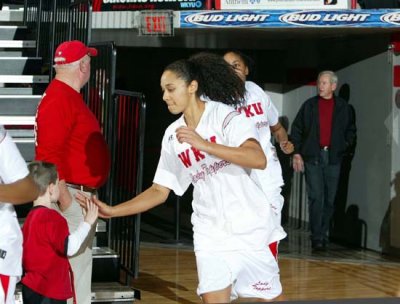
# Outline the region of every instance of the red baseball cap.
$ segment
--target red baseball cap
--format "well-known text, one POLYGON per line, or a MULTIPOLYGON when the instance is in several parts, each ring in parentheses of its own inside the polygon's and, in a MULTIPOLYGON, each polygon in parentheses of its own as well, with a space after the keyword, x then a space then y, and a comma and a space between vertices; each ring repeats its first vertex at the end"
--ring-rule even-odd
POLYGON ((82 42, 77 40, 71 41, 66 41, 60 44, 57 48, 55 52, 54 59, 54 63, 57 65, 68 64, 76 61, 81 59, 86 55, 93 56, 97 56, 97 49, 88 47, 82 42))

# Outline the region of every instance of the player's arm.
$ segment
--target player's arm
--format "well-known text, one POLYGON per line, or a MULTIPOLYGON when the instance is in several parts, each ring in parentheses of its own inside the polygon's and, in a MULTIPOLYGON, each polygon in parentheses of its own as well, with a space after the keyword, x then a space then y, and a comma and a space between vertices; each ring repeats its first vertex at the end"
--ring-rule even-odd
POLYGON ((207 141, 200 137, 198 133, 193 128, 185 127, 179 127, 176 132, 177 138, 180 143, 186 142, 196 149, 238 165, 246 168, 259 169, 265 169, 267 162, 265 155, 260 145, 256 139, 248 139, 238 147, 231 147, 212 142, 207 141))
MULTIPOLYGON (((170 192, 170 189, 157 184, 153 184, 153 185, 135 197, 123 203, 117 204, 119 205, 110 206, 99 200, 94 196, 90 198, 98 207, 100 217, 107 218, 125 216, 132 215, 144 212, 165 202, 167 199, 170 192)), ((86 207, 86 200, 89 198, 80 192, 76 194, 76 198, 82 207, 86 207)))
POLYGON ((21 204, 31 202, 36 199, 39 195, 39 190, 38 188, 30 176, 29 175, 17 181, 9 184, 0 184, 0 202, 6 202, 14 204, 21 204))
POLYGON ((269 127, 275 139, 280 145, 281 149, 285 154, 289 154, 293 152, 294 151, 294 147, 292 143, 288 140, 288 135, 285 129, 279 121, 278 123, 273 126, 269 127))
POLYGON ((289 154, 294 151, 294 147, 292 143, 288 139, 288 135, 286 130, 283 126, 279 121, 279 114, 277 109, 272 102, 270 97, 264 92, 262 94, 264 102, 266 106, 266 110, 265 115, 270 125, 270 130, 275 139, 279 144, 281 149, 285 154, 289 154))
POLYGON ((278 123, 273 126, 270 126, 270 129, 273 134, 274 138, 280 143, 281 142, 288 141, 288 136, 286 131, 283 127, 279 121, 278 123))

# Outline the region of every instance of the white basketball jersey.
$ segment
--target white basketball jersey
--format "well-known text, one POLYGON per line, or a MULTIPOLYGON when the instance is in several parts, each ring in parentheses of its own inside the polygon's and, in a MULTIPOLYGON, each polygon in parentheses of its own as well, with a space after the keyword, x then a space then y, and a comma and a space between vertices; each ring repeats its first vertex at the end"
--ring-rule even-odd
POLYGON ((274 147, 271 142, 271 133, 270 126, 276 125, 279 121, 279 114, 276 108, 271 101, 270 97, 257 85, 250 81, 246 81, 245 86, 246 90, 245 101, 246 105, 239 110, 242 114, 253 122, 258 132, 260 139, 260 143, 267 158, 267 168, 264 170, 255 170, 252 172, 256 174, 255 180, 259 180, 261 186, 266 193, 283 185, 282 170, 274 147))
MULTIPOLYGON (((195 149, 186 143, 180 144, 176 137, 176 129, 181 126, 187 126, 182 116, 167 128, 163 138, 161 155, 155 176, 154 182, 173 190, 178 195, 182 195, 191 183, 194 187, 192 223, 193 225, 195 250, 209 249, 222 250, 230 250, 248 248, 263 248, 271 242, 282 239, 285 235, 283 229, 272 220, 272 212, 266 203, 266 198, 263 192, 249 176, 251 171, 195 149)), ((258 135, 253 125, 236 111, 224 104, 211 101, 206 101, 204 112, 196 129, 197 133, 204 139, 231 147, 237 147, 247 140, 252 138, 258 140, 258 135)))
MULTIPOLYGON (((18 222, 16 213, 12 204, 4 202, 0 202, 0 221, 1 225, 0 232, 0 273, 11 276, 22 276, 22 233, 18 222)), ((12 183, 27 176, 29 173, 25 162, 15 144, 1 125, 0 126, 0 183, 12 183)))

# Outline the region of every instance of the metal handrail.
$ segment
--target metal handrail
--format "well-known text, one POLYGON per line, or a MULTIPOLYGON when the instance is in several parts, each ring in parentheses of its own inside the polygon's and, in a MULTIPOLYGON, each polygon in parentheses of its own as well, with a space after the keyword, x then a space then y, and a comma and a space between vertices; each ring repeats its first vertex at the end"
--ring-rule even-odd
MULTIPOLYGON (((128 200, 142 192, 143 167, 144 145, 145 117, 146 105, 144 95, 140 93, 117 90, 114 96, 114 102, 110 111, 114 114, 107 120, 111 122, 110 129, 110 136, 112 136, 111 149, 113 151, 112 170, 110 177, 112 184, 110 191, 110 202, 113 204, 122 202, 128 200)), ((128 278, 137 277, 139 268, 139 247, 140 225, 140 214, 128 217, 111 219, 109 225, 109 246, 114 250, 120 254, 121 264, 121 268, 127 272, 128 278)))
MULTIPOLYGON (((109 202, 120 202, 128 199, 140 193, 142 189, 144 142, 145 114, 146 105, 144 95, 140 93, 115 90, 116 66, 116 48, 112 42, 90 43, 91 23, 91 16, 92 8, 89 0, 77 0, 73 3, 69 0, 25 0, 24 15, 24 24, 29 28, 36 31, 37 42, 36 47, 37 57, 42 57, 45 66, 49 68, 49 74, 52 79, 52 65, 55 47, 64 40, 79 40, 96 48, 100 54, 92 60, 92 74, 89 83, 82 90, 89 107, 96 116, 101 126, 103 133, 111 151, 112 167, 110 176, 106 184, 99 192, 101 198, 109 202), (123 159, 129 160, 121 165, 123 159)), ((138 277, 139 249, 140 215, 136 216, 109 220, 109 246, 120 254, 121 268, 128 274, 127 278, 138 277)))
POLYGON ((53 74, 52 65, 55 48, 59 44, 64 41, 71 40, 80 40, 86 44, 90 43, 92 5, 90 0, 77 0, 71 3, 71 0, 24 0, 24 25, 36 32, 36 56, 42 58, 43 62, 43 66, 52 80, 53 74))

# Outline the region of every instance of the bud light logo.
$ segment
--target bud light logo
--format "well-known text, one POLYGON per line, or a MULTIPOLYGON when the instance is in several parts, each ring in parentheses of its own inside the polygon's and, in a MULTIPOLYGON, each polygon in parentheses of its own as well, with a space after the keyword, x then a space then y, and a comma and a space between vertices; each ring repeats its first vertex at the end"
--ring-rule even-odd
POLYGON ((397 25, 400 25, 400 13, 398 12, 391 12, 393 13, 388 13, 381 16, 380 19, 383 22, 389 23, 397 25))
POLYGON ((301 11, 297 12, 291 12, 280 16, 279 20, 282 22, 294 25, 305 26, 331 27, 334 26, 349 26, 361 24, 367 20, 370 14, 366 13, 354 13, 350 11, 301 11))
POLYGON ((247 12, 224 12, 221 11, 217 12, 206 12, 191 14, 185 17, 184 20, 186 23, 210 27, 243 27, 254 26, 262 24, 268 19, 269 15, 267 14, 263 14, 247 12))

